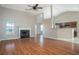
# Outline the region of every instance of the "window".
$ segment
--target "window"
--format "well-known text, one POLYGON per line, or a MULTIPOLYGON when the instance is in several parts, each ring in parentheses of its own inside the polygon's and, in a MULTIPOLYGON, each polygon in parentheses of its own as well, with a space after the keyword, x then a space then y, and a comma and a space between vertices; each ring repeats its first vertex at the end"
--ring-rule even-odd
POLYGON ((14 32, 14 23, 6 23, 6 34, 13 34, 14 32))

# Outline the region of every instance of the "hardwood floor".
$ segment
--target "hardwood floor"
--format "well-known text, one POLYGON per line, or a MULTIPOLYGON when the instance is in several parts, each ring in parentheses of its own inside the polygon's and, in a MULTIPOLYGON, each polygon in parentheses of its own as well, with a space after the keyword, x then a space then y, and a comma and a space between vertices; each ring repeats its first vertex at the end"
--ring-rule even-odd
POLYGON ((77 44, 75 44, 68 42, 58 40, 50 39, 44 38, 46 39, 40 38, 42 39, 38 38, 30 38, 26 39, 20 39, 10 40, 0 41, 0 55, 78 55, 79 53, 79 45, 77 44))

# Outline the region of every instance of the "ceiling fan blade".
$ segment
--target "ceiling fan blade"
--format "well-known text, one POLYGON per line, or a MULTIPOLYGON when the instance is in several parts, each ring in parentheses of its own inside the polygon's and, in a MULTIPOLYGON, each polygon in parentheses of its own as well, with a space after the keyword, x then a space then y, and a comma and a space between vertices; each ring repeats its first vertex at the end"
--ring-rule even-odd
POLYGON ((36 8, 38 5, 39 4, 36 4, 36 8))
POLYGON ((36 9, 38 6, 38 4, 37 4, 34 6, 32 7, 36 9))
POLYGON ((39 9, 43 9, 43 7, 36 7, 39 9))

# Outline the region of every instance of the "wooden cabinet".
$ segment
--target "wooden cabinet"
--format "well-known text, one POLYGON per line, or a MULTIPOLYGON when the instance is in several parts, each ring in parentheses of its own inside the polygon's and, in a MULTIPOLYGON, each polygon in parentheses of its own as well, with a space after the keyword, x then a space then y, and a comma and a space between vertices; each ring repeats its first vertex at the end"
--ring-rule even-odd
POLYGON ((59 28, 76 28, 77 26, 77 22, 64 22, 62 23, 56 23, 56 26, 59 28))

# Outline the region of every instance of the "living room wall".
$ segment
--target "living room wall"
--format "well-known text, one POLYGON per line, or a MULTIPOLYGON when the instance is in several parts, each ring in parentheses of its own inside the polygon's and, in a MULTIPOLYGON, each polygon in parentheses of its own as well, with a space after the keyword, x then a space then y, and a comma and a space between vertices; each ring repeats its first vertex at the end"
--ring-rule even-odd
POLYGON ((46 38, 57 39, 57 29, 56 28, 52 28, 52 23, 51 19, 47 19, 43 21, 44 29, 44 35, 46 38))
POLYGON ((15 25, 15 31, 14 29, 15 33, 11 35, 9 35, 9 37, 13 39, 18 38, 19 38, 19 28, 31 28, 31 36, 32 38, 35 34, 35 23, 36 19, 35 16, 32 15, 27 12, 24 12, 10 9, 6 8, 0 7, 0 27, 1 25, 0 30, 0 39, 8 39, 6 34, 5 33, 5 25, 6 21, 13 21, 15 25), (1 29, 1 27, 2 27, 2 28, 1 29))
POLYGON ((52 28, 51 22, 52 24, 51 19, 48 19, 43 21, 44 27, 45 33, 44 31, 45 35, 44 33, 45 37, 54 39, 66 41, 71 42, 74 40, 74 43, 79 43, 79 12, 73 11, 67 11, 69 12, 65 12, 55 17, 54 20, 52 19, 54 22, 54 23, 58 23, 69 22, 76 21, 77 23, 77 37, 75 38, 72 37, 73 33, 72 35, 72 30, 75 28, 56 28, 56 24, 54 28, 52 28))
POLYGON ((61 40, 72 42, 73 38, 75 43, 79 43, 79 39, 78 41, 79 37, 79 12, 77 11, 67 11, 69 12, 65 12, 55 17, 55 23, 60 23, 67 22, 71 22, 76 21, 77 23, 77 37, 75 38, 72 37, 72 32, 73 28, 57 28, 57 37, 60 41, 61 40), (62 36, 62 34, 63 34, 63 35, 62 36))

